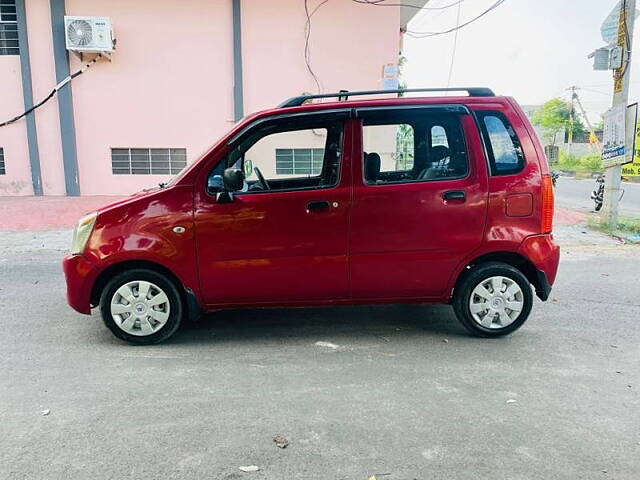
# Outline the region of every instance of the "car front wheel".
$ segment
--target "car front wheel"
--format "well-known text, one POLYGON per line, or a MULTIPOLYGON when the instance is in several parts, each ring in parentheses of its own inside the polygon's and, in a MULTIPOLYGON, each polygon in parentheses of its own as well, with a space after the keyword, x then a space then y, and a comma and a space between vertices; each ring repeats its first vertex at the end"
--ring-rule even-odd
POLYGON ((103 321, 116 337, 134 344, 154 344, 164 341, 174 334, 180 325, 182 314, 182 301, 179 293, 174 283, 161 274, 152 270, 142 269, 133 269, 119 274, 109 281, 103 290, 100 300, 100 308, 103 321))
POLYGON ((458 319, 472 334, 483 337, 496 337, 509 334, 521 327, 527 319, 531 311, 533 300, 533 292, 528 280, 521 272, 511 265, 497 262, 492 262, 479 265, 468 271, 454 292, 453 307, 458 319))

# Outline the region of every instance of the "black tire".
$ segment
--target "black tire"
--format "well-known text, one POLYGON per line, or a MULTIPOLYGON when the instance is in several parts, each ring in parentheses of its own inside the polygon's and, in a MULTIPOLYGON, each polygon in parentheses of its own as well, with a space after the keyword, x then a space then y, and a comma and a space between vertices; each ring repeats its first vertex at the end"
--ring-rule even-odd
POLYGON ((596 202, 594 211, 596 212, 600 211, 603 205, 603 203, 601 202, 596 202))
POLYGON ((180 325, 183 313, 183 301, 176 285, 164 275, 152 270, 139 268, 126 271, 117 275, 109 281, 103 290, 100 299, 100 311, 104 323, 116 337, 133 344, 144 345, 157 344, 169 338, 176 332, 180 325), (119 327, 111 312, 111 300, 118 289, 127 283, 137 281, 149 282, 160 288, 168 296, 169 310, 168 318, 162 327, 153 333, 145 336, 132 335, 119 327))
POLYGON ((523 325, 531 312, 533 301, 533 293, 532 288, 528 280, 519 270, 512 266, 501 262, 488 262, 476 266, 464 272, 463 277, 455 289, 452 304, 457 318, 468 331, 476 336, 488 338, 499 337, 512 333, 523 325), (497 328, 490 328, 483 326, 475 320, 471 312, 470 305, 471 294, 480 283, 494 276, 506 277, 519 285, 522 292, 523 305, 519 316, 510 324, 505 327, 497 328))

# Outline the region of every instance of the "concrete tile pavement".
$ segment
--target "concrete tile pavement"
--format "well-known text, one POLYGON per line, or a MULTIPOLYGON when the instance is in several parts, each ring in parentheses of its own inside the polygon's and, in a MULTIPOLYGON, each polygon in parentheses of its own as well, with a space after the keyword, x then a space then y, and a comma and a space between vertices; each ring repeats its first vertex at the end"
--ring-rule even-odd
POLYGON ((0 231, 23 231, 64 230, 73 228, 78 219, 86 213, 114 202, 123 197, 117 196, 90 196, 74 197, 52 196, 37 197, 31 196, 21 197, 0 197, 0 231))

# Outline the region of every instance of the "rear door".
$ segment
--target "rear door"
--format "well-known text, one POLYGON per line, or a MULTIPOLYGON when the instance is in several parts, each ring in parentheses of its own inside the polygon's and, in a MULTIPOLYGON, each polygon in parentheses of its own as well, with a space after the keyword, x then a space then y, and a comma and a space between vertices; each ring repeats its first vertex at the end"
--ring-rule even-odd
POLYGON ((351 267, 352 293, 355 298, 376 298, 439 297, 443 295, 448 281, 458 263, 482 243, 487 207, 487 171, 481 139, 472 116, 461 106, 424 107, 381 109, 361 109, 357 111, 358 123, 356 143, 361 157, 354 161, 354 202, 352 218, 351 267))

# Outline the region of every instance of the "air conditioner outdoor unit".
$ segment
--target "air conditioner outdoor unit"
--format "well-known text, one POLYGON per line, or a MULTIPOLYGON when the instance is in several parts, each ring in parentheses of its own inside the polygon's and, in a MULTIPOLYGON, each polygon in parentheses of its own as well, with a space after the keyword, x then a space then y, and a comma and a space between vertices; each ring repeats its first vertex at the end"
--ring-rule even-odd
POLYGON ((112 52, 114 47, 111 24, 109 17, 85 16, 64 16, 66 46, 67 50, 78 52, 112 52))

